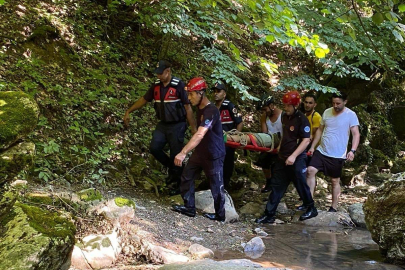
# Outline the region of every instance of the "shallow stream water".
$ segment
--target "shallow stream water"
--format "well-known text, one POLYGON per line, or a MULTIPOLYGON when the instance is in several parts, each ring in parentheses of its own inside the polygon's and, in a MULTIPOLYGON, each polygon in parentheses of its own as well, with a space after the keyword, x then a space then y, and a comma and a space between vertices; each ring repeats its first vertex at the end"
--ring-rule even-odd
POLYGON ((388 270, 405 269, 394 265, 383 263, 383 259, 379 252, 377 244, 371 239, 371 235, 367 230, 359 229, 347 229, 319 228, 290 224, 283 224, 285 225, 265 226, 263 228, 269 235, 263 239, 266 249, 263 254, 250 254, 250 256, 233 251, 216 251, 216 259, 221 260, 247 258, 259 263, 265 267, 275 267, 295 269, 307 269, 316 270, 320 269, 359 270, 388 270))

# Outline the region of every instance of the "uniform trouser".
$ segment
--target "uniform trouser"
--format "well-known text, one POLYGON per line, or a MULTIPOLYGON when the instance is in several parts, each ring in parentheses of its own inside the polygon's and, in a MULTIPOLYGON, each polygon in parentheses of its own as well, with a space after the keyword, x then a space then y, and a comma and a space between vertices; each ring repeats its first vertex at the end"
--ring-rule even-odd
POLYGON ((181 195, 184 201, 184 205, 189 208, 195 208, 195 179, 201 172, 203 170, 210 183, 210 187, 211 191, 214 201, 214 207, 216 215, 221 218, 225 218, 225 198, 223 180, 223 165, 224 157, 218 158, 213 160, 200 157, 194 152, 190 158, 186 166, 183 171, 181 178, 181 182, 180 189, 181 195))
POLYGON ((277 207, 285 193, 291 181, 292 181, 300 197, 303 201, 303 204, 308 207, 311 207, 315 204, 311 195, 310 190, 306 182, 306 157, 298 157, 293 165, 285 165, 285 160, 278 159, 274 166, 272 171, 272 175, 270 183, 271 191, 265 212, 269 216, 274 216, 276 213, 277 207))
POLYGON ((173 176, 175 181, 179 181, 181 176, 182 170, 183 168, 174 165, 174 159, 177 154, 181 151, 184 145, 184 139, 186 128, 186 122, 169 123, 159 122, 156 127, 153 133, 151 142, 150 147, 150 151, 153 156, 163 165, 169 168, 169 175, 173 176), (170 149, 170 157, 163 151, 164 147, 168 142, 170 149))
POLYGON ((235 161, 234 162, 235 152, 236 148, 226 147, 226 155, 224 160, 223 175, 224 181, 224 185, 225 189, 229 190, 230 180, 233 173, 235 161))

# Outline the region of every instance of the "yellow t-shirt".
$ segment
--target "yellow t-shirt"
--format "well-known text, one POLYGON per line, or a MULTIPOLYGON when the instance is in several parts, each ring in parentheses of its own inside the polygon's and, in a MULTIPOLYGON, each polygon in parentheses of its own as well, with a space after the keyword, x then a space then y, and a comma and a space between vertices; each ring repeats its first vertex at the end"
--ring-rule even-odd
POLYGON ((319 128, 322 117, 321 116, 319 113, 314 111, 314 112, 310 114, 307 118, 310 124, 311 132, 311 138, 313 138, 315 134, 313 132, 313 128, 319 128))

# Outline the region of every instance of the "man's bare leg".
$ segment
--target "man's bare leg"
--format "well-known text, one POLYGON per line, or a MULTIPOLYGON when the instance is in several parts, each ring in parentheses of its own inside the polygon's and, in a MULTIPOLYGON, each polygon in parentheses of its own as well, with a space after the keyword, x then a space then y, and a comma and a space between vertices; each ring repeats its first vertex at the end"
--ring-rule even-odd
POLYGON ((335 209, 337 209, 338 205, 338 202, 341 191, 340 182, 340 178, 332 178, 332 207, 335 209))
POLYGON ((313 198, 314 194, 316 183, 316 174, 318 171, 315 167, 309 166, 307 170, 307 183, 310 189, 310 191, 313 198))

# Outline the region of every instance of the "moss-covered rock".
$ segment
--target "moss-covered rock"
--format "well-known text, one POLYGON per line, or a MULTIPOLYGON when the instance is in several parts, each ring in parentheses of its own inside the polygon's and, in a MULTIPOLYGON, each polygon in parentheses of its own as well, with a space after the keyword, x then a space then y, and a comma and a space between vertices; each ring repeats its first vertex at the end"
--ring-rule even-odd
MULTIPOLYGON (((0 193, 0 221, 2 220, 5 215, 9 213, 10 210, 13 206, 17 198, 15 194, 14 193, 10 191, 7 191, 3 193, 0 193)), ((1 233, 1 228, 0 231, 1 233)))
POLYGON ((32 192, 27 194, 22 198, 19 199, 23 200, 28 203, 32 203, 35 205, 46 206, 46 205, 58 207, 67 207, 70 209, 78 210, 81 206, 79 204, 73 201, 68 198, 64 198, 60 196, 56 196, 52 194, 46 193, 34 192, 32 192))
POLYGON ((0 92, 0 127, 1 125, 0 134, 0 149, 4 149, 8 147, 19 139, 22 138, 31 132, 36 126, 39 114, 39 108, 35 101, 28 95, 22 92, 10 91, 3 92, 0 92))
POLYGON ((134 209, 136 208, 136 206, 135 202, 129 199, 124 198, 120 197, 116 197, 114 200, 116 205, 120 207, 126 206, 131 207, 134 209))
POLYGON ((67 261, 74 244, 75 227, 69 217, 57 212, 52 212, 33 206, 16 202, 7 214, 0 218, 0 270, 13 269, 18 270, 45 269, 50 270, 55 269, 68 269, 67 261))
POLYGON ((102 194, 97 190, 94 188, 90 188, 88 189, 82 190, 77 193, 77 194, 82 201, 88 202, 98 200, 102 200, 103 198, 102 194))
POLYGON ((32 166, 34 159, 35 148, 35 144, 30 142, 24 142, 16 145, 8 149, 0 154, 0 184, 12 179, 21 171, 25 169, 25 170, 32 166))
POLYGON ((405 236, 404 232, 405 224, 405 173, 393 175, 391 179, 385 182, 373 193, 369 195, 363 207, 365 215, 365 219, 368 229, 371 233, 373 239, 379 246, 381 252, 389 262, 400 264, 405 264, 405 236))

